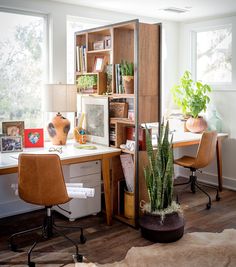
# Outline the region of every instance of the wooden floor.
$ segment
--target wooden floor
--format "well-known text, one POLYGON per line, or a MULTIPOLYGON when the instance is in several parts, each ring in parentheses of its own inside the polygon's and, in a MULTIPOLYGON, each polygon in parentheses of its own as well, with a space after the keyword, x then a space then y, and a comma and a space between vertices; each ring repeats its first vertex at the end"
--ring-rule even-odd
MULTIPOLYGON (((118 261, 124 258, 128 250, 134 246, 145 246, 152 243, 142 238, 139 231, 115 220, 111 228, 105 224, 104 215, 86 217, 72 222, 57 213, 56 214, 56 223, 71 225, 79 225, 83 226, 87 241, 85 245, 79 245, 81 253, 91 262, 105 263, 118 261)), ((236 228, 236 192, 225 190, 221 193, 221 200, 217 203, 214 199, 211 210, 206 210, 205 206, 207 199, 202 193, 198 192, 195 195, 186 190, 181 196, 180 201, 184 211, 184 215, 186 222, 185 232, 205 231, 212 232, 220 232, 225 229, 230 228, 236 228)), ((17 241, 21 252, 12 252, 8 250, 8 244, 7 239, 12 233, 36 226, 40 224, 42 220, 43 210, 1 219, 0 220, 0 266, 26 266, 27 256, 26 252, 34 239, 40 236, 40 233, 28 235, 28 237, 20 238, 17 241)), ((33 254, 33 258, 37 266, 63 266, 69 263, 74 263, 71 256, 74 252, 74 248, 68 241, 59 236, 55 235, 52 239, 39 243, 36 248, 33 254)), ((75 240, 79 240, 80 232, 75 230, 66 230, 67 235, 75 240)), ((214 190, 208 190, 211 194, 214 198, 214 190)))

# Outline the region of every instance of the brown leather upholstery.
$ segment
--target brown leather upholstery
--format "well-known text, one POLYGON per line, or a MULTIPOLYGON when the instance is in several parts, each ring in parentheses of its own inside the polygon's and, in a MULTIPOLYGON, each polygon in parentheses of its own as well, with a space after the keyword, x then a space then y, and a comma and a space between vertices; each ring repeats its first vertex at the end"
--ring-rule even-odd
POLYGON ((65 183, 60 160, 59 156, 55 154, 26 154, 22 153, 19 157, 18 185, 19 197, 29 203, 46 206, 49 206, 61 204, 68 202, 70 199, 68 196, 65 183))
POLYGON ((217 134, 214 130, 210 132, 204 132, 202 135, 201 139, 196 156, 197 157, 184 156, 181 158, 175 160, 174 163, 184 167, 197 169, 205 167, 211 162, 215 154, 216 145, 217 139, 217 134))

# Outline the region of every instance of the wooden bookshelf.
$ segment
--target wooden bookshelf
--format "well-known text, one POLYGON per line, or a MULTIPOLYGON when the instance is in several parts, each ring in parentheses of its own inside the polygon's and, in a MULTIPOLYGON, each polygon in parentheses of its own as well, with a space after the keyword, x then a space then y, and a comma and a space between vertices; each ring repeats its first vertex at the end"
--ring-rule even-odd
MULTIPOLYGON (((114 158, 112 162, 112 187, 113 209, 114 217, 132 226, 137 226, 139 211, 139 203, 141 199, 139 197, 139 176, 143 178, 143 168, 144 164, 139 154, 143 155, 144 151, 140 151, 139 142, 139 129, 142 123, 160 122, 160 116, 160 43, 161 25, 140 23, 138 20, 133 20, 75 33, 75 53, 78 48, 83 46, 85 67, 82 71, 75 70, 75 81, 81 75, 98 75, 98 81, 96 96, 102 95, 108 97, 109 103, 114 102, 124 102, 128 103, 129 111, 133 117, 119 118, 113 117, 109 119, 110 129, 110 146, 119 147, 127 142, 127 127, 133 127, 134 131, 135 147, 135 151, 130 151, 127 149, 122 149, 122 153, 129 154, 132 156, 134 163, 134 183, 135 187, 134 198, 135 210, 134 219, 125 218, 124 214, 117 212, 120 210, 118 192, 118 186, 120 182, 124 177, 120 159, 119 157, 114 158), (125 60, 134 63, 134 93, 130 94, 120 93, 117 87, 117 79, 115 66, 125 60), (110 84, 110 91, 107 90, 107 80, 106 67, 100 72, 94 72, 94 64, 96 57, 103 57, 105 60, 105 64, 110 64, 111 69, 110 84)), ((76 60, 76 66, 78 65, 76 60)))

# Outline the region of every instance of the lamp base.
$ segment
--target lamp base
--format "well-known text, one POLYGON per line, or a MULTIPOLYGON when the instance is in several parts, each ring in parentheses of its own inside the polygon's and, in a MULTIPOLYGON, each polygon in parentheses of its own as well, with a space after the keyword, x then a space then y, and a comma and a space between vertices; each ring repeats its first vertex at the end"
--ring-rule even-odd
POLYGON ((49 135, 49 137, 53 145, 65 145, 66 143, 67 138, 69 130, 70 130, 70 122, 67 118, 63 117, 59 112, 48 125, 47 128, 49 135))

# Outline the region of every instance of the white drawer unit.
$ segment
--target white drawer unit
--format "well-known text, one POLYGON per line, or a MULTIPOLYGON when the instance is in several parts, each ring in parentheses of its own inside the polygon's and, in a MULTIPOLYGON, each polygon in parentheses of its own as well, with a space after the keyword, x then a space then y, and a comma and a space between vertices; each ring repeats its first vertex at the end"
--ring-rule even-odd
POLYGON ((95 190, 95 195, 93 198, 81 199, 73 199, 67 203, 59 206, 71 213, 64 211, 56 206, 55 205, 53 209, 67 217, 72 221, 78 218, 89 215, 97 213, 101 211, 101 163, 98 159, 98 161, 93 161, 82 163, 67 165, 63 166, 63 171, 66 183, 83 183, 83 187, 94 188, 95 190))

